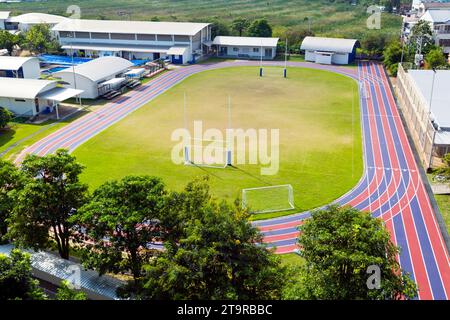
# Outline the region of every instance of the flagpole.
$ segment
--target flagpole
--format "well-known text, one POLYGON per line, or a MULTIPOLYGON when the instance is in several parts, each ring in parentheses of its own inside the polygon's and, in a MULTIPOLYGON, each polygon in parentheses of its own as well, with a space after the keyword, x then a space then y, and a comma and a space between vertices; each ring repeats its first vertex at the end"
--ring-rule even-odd
POLYGON ((284 78, 287 78, 287 63, 288 47, 288 40, 286 36, 285 52, 285 63, 284 74, 284 78))

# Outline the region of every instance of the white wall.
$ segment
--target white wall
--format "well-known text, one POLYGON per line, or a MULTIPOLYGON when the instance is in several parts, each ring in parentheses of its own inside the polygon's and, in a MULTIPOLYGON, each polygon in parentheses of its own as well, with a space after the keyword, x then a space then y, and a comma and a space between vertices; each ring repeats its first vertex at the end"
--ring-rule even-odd
MULTIPOLYGON (((349 62, 349 54, 335 53, 334 53, 331 60, 331 63, 341 65, 347 65, 349 62)), ((317 59, 315 52, 306 50, 305 53, 305 60, 308 61, 320 63, 324 63, 328 64, 327 59, 320 57, 319 58, 320 61, 322 61, 322 62, 316 61, 317 59)))
POLYGON ((28 99, 23 99, 26 101, 21 101, 17 99, 0 97, 0 106, 1 106, 9 110, 15 114, 19 115, 32 116, 36 114, 34 100, 28 99))
MULTIPOLYGON (((96 99, 98 96, 98 87, 97 83, 85 77, 78 75, 75 76, 76 85, 76 89, 85 90, 80 96, 87 99, 96 99)), ((69 85, 65 85, 66 87, 75 88, 75 84, 73 74, 74 73, 62 71, 54 74, 55 77, 61 78, 65 82, 69 83, 69 85)))
POLYGON ((40 64, 38 59, 34 58, 29 60, 23 64, 22 69, 23 67, 23 74, 25 79, 38 79, 40 76, 40 64))
POLYGON ((335 53, 332 58, 332 62, 333 64, 346 65, 349 63, 349 55, 347 54, 343 54, 335 53))
MULTIPOLYGON (((226 47, 228 48, 227 55, 230 56, 246 55, 251 58, 256 59, 261 57, 261 53, 260 50, 262 49, 263 60, 264 59, 269 59, 267 58, 273 59, 276 55, 276 47, 262 47, 264 48, 258 47, 236 46, 219 46, 218 52, 220 55, 220 47, 226 47), (267 49, 271 49, 272 53, 270 57, 266 57, 265 54, 265 50, 267 49), (238 49, 238 51, 234 51, 234 47, 238 49), (258 52, 254 52, 254 48, 258 50, 258 52)), ((244 58, 246 57, 241 57, 244 58)))
POLYGON ((305 60, 308 61, 315 62, 315 55, 314 51, 312 51, 306 50, 305 53, 305 60))

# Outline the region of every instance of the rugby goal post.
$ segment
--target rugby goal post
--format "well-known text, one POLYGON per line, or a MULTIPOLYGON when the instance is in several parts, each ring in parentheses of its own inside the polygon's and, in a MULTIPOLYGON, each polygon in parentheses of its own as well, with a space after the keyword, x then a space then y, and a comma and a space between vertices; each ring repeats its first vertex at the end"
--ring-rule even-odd
POLYGON ((287 183, 286 185, 269 186, 265 187, 249 188, 242 190, 242 208, 248 210, 252 214, 256 214, 276 212, 287 211, 295 209, 293 186, 287 183))
POLYGON ((228 147, 228 143, 225 141, 217 140, 213 140, 191 139, 190 143, 184 147, 184 161, 185 165, 201 167, 216 168, 227 168, 228 166, 232 166, 232 150, 228 147))

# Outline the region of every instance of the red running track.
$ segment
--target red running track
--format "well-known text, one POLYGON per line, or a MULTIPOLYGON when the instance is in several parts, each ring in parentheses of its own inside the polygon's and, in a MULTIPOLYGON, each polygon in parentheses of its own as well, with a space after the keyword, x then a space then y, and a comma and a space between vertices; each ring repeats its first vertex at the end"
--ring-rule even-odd
MULTIPOLYGON (((325 66, 306 63, 288 63, 293 67, 305 67, 333 71, 353 78, 359 82, 361 93, 361 116, 363 136, 365 169, 364 175, 356 187, 335 202, 344 205, 350 205, 362 210, 371 211, 375 217, 383 218, 391 234, 393 242, 402 249, 398 259, 403 269, 418 283, 420 299, 447 299, 450 295, 450 258, 422 180, 398 112, 386 73, 380 64, 362 63, 356 68, 325 66)), ((86 115, 29 147, 15 161, 20 162, 27 153, 42 155, 49 154, 60 148, 65 148, 71 151, 89 139, 130 114, 173 86, 193 74, 207 70, 233 66, 258 66, 256 62, 228 62, 206 65, 196 65, 169 72, 151 81, 139 89, 119 98, 103 107, 97 112, 86 115)), ((275 247, 278 253, 288 253, 297 249, 298 226, 311 214, 307 212, 271 220, 255 222, 262 232, 269 247, 275 247)), ((282 65, 281 63, 271 62, 264 65, 282 65)))

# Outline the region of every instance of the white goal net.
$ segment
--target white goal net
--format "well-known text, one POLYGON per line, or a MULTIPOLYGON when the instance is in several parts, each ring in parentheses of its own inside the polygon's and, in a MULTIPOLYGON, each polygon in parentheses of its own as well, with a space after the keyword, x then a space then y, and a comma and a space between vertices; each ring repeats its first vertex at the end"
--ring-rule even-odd
POLYGON ((265 187, 242 189, 242 208, 249 210, 250 213, 254 214, 275 212, 292 210, 295 209, 293 187, 289 184, 287 185, 271 186, 265 187))
POLYGON ((225 168, 231 165, 231 150, 227 147, 227 143, 225 141, 217 140, 207 140, 191 139, 190 144, 186 145, 184 149, 185 165, 189 165, 202 167, 219 168, 225 168))

